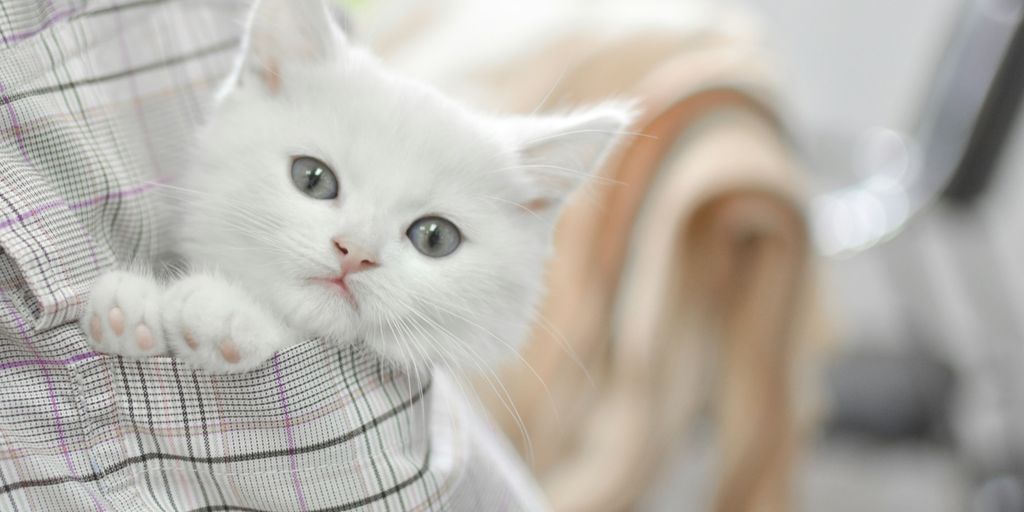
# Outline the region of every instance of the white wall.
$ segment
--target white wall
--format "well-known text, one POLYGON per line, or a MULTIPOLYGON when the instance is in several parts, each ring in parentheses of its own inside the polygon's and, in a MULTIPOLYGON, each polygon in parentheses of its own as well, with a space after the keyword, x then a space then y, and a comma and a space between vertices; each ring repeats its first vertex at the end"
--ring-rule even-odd
POLYGON ((766 39, 776 52, 787 78, 788 106, 798 131, 811 152, 828 151, 829 155, 813 154, 815 164, 844 166, 833 159, 849 159, 853 144, 864 130, 880 126, 900 129, 909 127, 915 118, 923 88, 927 87, 932 68, 944 46, 948 28, 959 10, 962 0, 723 0, 722 3, 750 8, 763 20, 766 39))

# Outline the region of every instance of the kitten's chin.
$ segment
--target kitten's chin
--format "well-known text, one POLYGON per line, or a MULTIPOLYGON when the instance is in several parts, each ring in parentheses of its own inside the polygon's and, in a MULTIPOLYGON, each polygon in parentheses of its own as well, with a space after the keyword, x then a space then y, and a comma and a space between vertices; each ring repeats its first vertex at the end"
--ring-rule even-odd
POLYGON ((358 322, 359 318, 356 308, 332 283, 311 283, 305 280, 301 282, 279 283, 261 288, 263 299, 273 307, 288 325, 303 335, 328 339, 341 343, 351 343, 359 338, 358 322))

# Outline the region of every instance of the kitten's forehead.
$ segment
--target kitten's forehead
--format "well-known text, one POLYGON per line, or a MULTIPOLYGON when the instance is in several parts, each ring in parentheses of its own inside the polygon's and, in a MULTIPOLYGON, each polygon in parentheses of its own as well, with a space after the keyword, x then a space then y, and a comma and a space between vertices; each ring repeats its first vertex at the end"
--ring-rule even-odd
POLYGON ((426 86, 390 74, 370 64, 356 66, 350 65, 319 70, 318 79, 297 91, 302 95, 292 100, 305 103, 309 114, 317 119, 310 124, 313 130, 302 130, 316 139, 315 143, 354 172, 380 179, 392 175, 410 184, 439 179, 463 179, 507 163, 511 156, 492 126, 426 86))
MULTIPOLYGON (((445 214, 478 217, 508 207, 492 199, 520 186, 509 171, 518 157, 496 122, 468 111, 424 85, 391 75, 374 62, 355 65, 351 57, 339 64, 282 68, 283 83, 280 94, 269 96, 246 90, 240 91, 225 130, 254 122, 267 128, 259 131, 261 149, 267 152, 267 161, 282 161, 297 155, 311 156, 326 162, 339 178, 341 205, 348 218, 354 213, 365 220, 404 224, 426 214, 445 214)), ((273 168, 266 175, 282 176, 273 168)))

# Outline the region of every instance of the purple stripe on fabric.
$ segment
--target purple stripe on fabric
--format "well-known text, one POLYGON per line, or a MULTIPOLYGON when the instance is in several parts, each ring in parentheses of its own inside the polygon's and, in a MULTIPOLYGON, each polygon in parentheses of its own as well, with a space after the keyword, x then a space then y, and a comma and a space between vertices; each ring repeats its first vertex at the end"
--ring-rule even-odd
POLYGON ((102 196, 98 196, 85 200, 73 203, 69 207, 70 210, 76 210, 95 205, 111 199, 121 199, 134 196, 144 192, 160 184, 160 180, 154 180, 135 187, 116 190, 102 196))
POLYGON ((10 361, 0 364, 0 370, 4 370, 28 366, 66 366, 81 361, 97 357, 101 354, 94 352, 89 352, 76 355, 72 357, 64 359, 41 359, 43 358, 10 361))
POLYGON ((6 93, 6 87, 0 82, 0 99, 2 99, 6 107, 8 117, 11 124, 20 153, 26 163, 30 162, 21 127, 15 110, 6 93))
MULTIPOLYGON (((71 475, 76 477, 80 476, 71 457, 63 427, 62 416, 57 401, 55 389, 50 373, 47 369, 47 365, 39 365, 46 384, 51 408, 54 419, 54 424, 58 437, 58 444, 71 475)), ((35 355, 37 360, 44 360, 32 342, 23 318, 20 312, 4 289, 0 289, 0 295, 14 316, 20 336, 26 345, 35 355)), ((92 490, 88 489, 89 494, 97 510, 104 510, 98 498, 92 490)))
POLYGON ((294 437, 292 428, 292 424, 279 363, 279 355, 275 353, 272 360, 276 384, 278 389, 279 401, 281 407, 284 415, 287 445, 292 478, 300 508, 300 510, 304 512, 308 510, 300 481, 298 476, 294 437))
POLYGON ((68 8, 54 13, 53 13, 45 19, 39 26, 23 32, 18 32, 8 35, 0 34, 0 39, 7 45, 19 42, 37 34, 48 28, 55 23, 69 17, 75 12, 74 9, 68 8))
POLYGON ((144 184, 134 187, 122 189, 81 201, 69 204, 62 199, 48 203, 42 205, 22 213, 17 214, 15 217, 0 222, 0 229, 4 229, 52 209, 63 206, 67 207, 70 210, 76 210, 102 203, 111 199, 121 199, 131 197, 145 192, 160 184, 159 180, 142 183, 144 184))

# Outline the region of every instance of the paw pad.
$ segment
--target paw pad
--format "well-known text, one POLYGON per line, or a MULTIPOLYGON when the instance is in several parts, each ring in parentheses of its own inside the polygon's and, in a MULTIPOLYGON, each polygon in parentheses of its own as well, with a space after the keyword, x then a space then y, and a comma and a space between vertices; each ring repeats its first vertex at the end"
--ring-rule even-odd
POLYGON ((125 326, 125 320, 123 311, 118 307, 113 307, 108 314, 108 321, 113 332, 118 336, 123 335, 125 326))
POLYGON ((139 324, 135 330, 135 334, 136 344, 138 348, 144 351, 149 351, 153 349, 156 344, 151 331, 145 324, 139 324))
POLYGON ((188 347, 193 350, 197 350, 199 347, 199 343, 189 332, 184 335, 185 342, 188 347))
POLYGON ((128 272, 114 271, 102 275, 93 286, 85 312, 80 320, 80 326, 86 335, 92 348, 98 352, 129 357, 138 357, 158 355, 167 352, 163 339, 160 312, 161 288, 155 280, 128 272))
POLYGON ((222 342, 218 348, 219 352, 225 360, 230 363, 237 363, 242 359, 237 345, 231 340, 229 339, 222 342))

